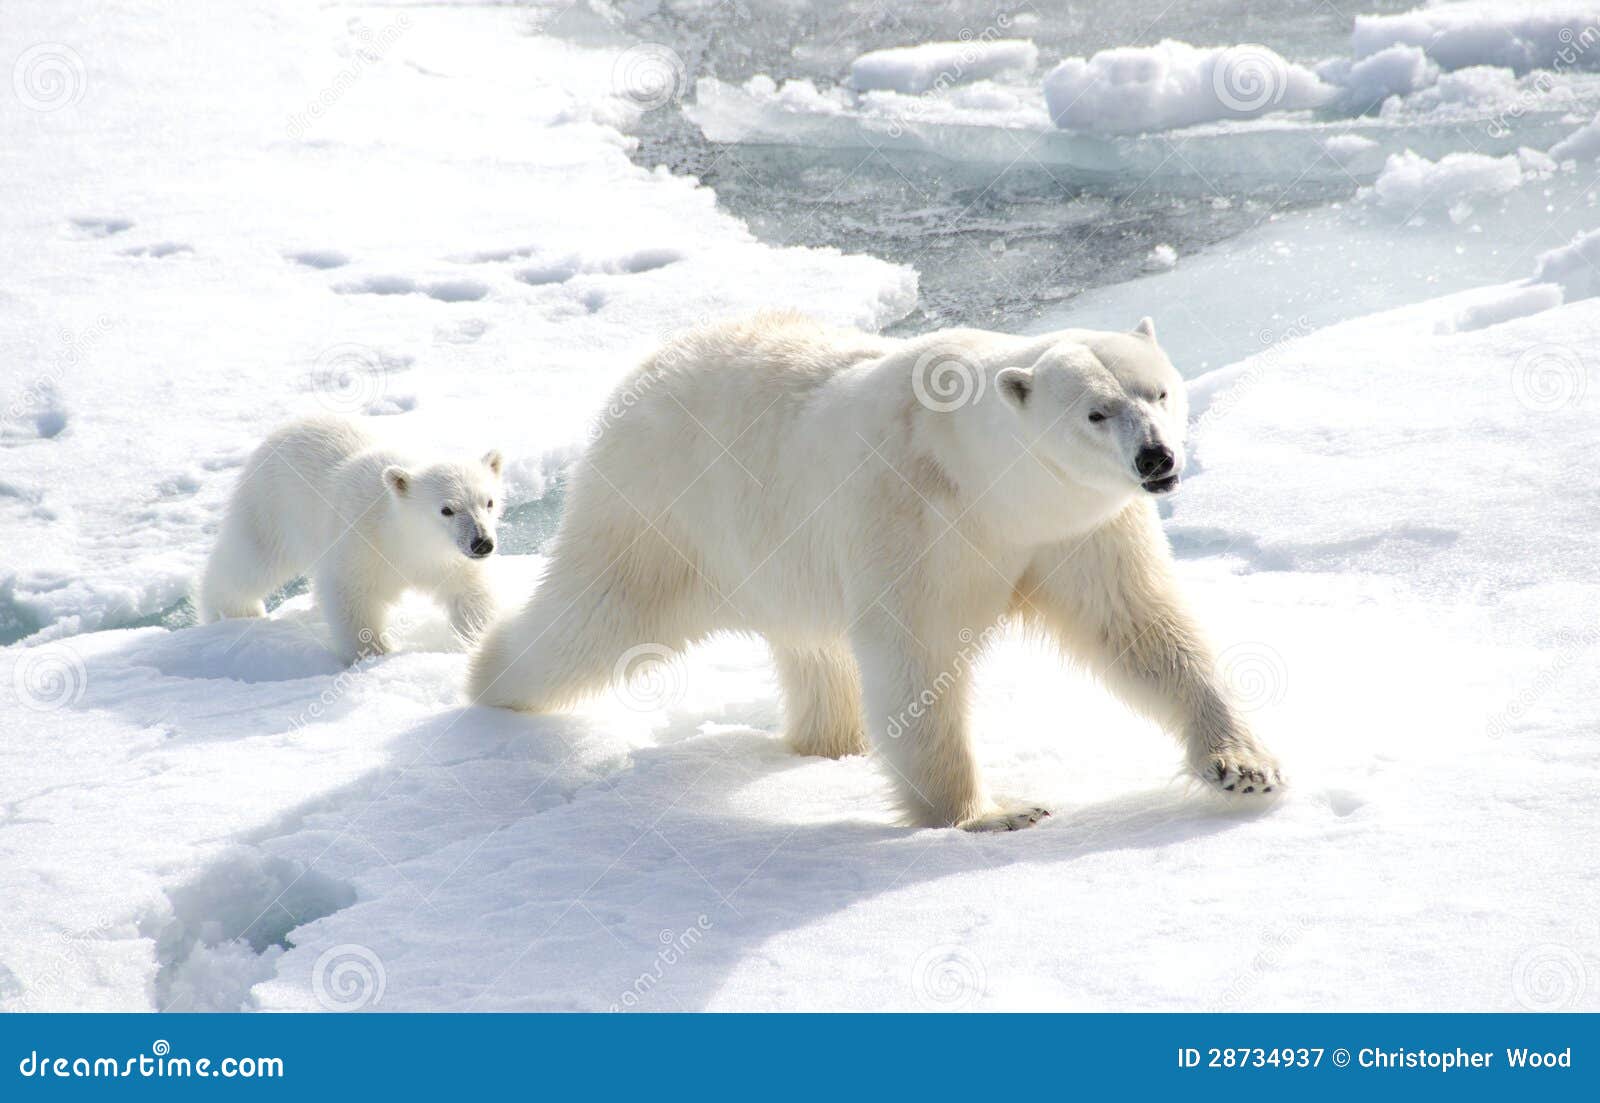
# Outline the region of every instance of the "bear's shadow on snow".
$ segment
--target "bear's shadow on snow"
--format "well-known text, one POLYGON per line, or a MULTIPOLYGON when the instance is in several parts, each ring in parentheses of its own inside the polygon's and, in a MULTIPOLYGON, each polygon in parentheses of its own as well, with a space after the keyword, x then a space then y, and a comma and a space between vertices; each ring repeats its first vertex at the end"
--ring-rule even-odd
MULTIPOLYGON (((607 757, 606 738, 593 723, 575 716, 530 716, 468 706, 432 717, 394 739, 388 769, 313 803, 333 827, 357 814, 374 853, 404 854, 408 840, 431 836, 437 844, 399 871, 405 883, 423 889, 428 902, 359 901, 341 917, 338 938, 357 937, 382 955, 386 940, 397 940, 387 1003, 407 1008, 405 960, 444 957, 457 963, 448 975, 418 978, 423 989, 443 984, 466 994, 460 1010, 606 1010, 631 992, 641 1010, 699 1009, 708 1005, 743 962, 760 959, 769 940, 815 924, 870 899, 950 877, 1031 862, 1042 894, 1073 892, 1072 863, 1098 852, 1164 846, 1229 829, 1245 821, 1171 786, 1078 806, 1063 806, 1040 828, 1002 836, 914 830, 893 823, 875 766, 860 758, 836 762, 793 755, 773 731, 747 725, 701 732, 702 717, 677 716, 656 744, 607 757), (825 822, 805 822, 784 807, 839 794, 842 802, 825 822), (657 963, 665 941, 700 926, 701 934, 668 968, 657 963), (646 999, 634 990, 644 972, 652 975, 646 999)), ((769 698, 731 707, 721 722, 769 724, 778 706, 769 698)), ((316 955, 323 936, 307 930, 307 954, 316 955)), ((925 931, 906 931, 908 942, 929 938, 925 931)))
MULTIPOLYGON (((881 896, 948 878, 1031 862, 1039 893, 1071 892, 1073 862, 1098 852, 1159 847, 1230 829, 1245 820, 1172 785, 1076 806, 1059 801, 1043 826, 995 836, 898 827, 876 766, 862 757, 837 761, 795 756, 777 735, 781 709, 767 690, 711 715, 678 711, 644 748, 624 746, 602 721, 580 715, 533 716, 477 707, 452 707, 384 739, 385 765, 342 788, 322 794, 235 838, 267 862, 297 851, 305 832, 327 834, 359 821, 359 845, 388 858, 413 892, 359 891, 385 870, 305 865, 305 874, 353 885, 351 899, 329 904, 340 934, 394 955, 386 1006, 408 1007, 405 961, 473 946, 450 975, 428 978, 463 993, 460 1009, 603 1009, 618 1005, 658 1010, 704 1008, 743 963, 761 960, 767 942, 881 896), (659 964, 665 931, 681 936, 702 921, 705 926, 668 968, 659 964)), ((142 640, 98 660, 155 668, 174 678, 251 678, 231 698, 221 738, 261 733, 262 709, 292 710, 317 694, 337 665, 309 615, 229 623, 142 640)), ((123 704, 135 712, 167 707, 179 728, 197 727, 193 690, 123 704)), ((278 945, 321 949, 320 915, 311 911, 278 945)), ((207 916, 189 916, 185 929, 200 929, 207 916)), ((926 939, 928 931, 906 931, 907 940, 926 939)), ((237 847, 217 862, 239 862, 237 847)))

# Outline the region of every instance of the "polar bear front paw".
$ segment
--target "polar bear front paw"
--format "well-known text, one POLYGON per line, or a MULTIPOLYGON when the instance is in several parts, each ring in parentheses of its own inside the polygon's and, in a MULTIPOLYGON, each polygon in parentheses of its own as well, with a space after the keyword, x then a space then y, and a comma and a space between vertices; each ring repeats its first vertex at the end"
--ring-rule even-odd
POLYGON ((1270 754, 1250 748, 1237 748, 1213 753, 1205 758, 1196 772, 1202 781, 1219 791, 1232 795, 1262 796, 1281 790, 1286 784, 1282 771, 1270 754))
POLYGON ((962 822, 958 825, 965 831, 987 833, 1021 830, 1035 825, 1052 814, 1042 807, 1030 806, 1018 808, 997 810, 962 822))

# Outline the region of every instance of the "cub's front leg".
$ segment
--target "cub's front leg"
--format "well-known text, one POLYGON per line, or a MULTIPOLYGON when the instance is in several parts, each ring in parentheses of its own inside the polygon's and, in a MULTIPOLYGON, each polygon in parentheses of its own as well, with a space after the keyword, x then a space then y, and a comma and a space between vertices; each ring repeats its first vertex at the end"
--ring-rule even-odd
POLYGON ((1276 759, 1256 738, 1218 671, 1212 650, 1183 601, 1171 567, 1170 552, 1153 503, 1139 499, 1090 536, 1052 546, 1036 555, 1017 592, 1019 611, 1043 625, 1133 707, 1161 723, 1183 743, 1189 769, 1196 778, 1219 791, 1237 795, 1263 796, 1281 789, 1286 782, 1276 759))
POLYGON ((451 627, 458 638, 469 647, 481 637, 495 617, 497 605, 493 592, 480 570, 470 569, 438 595, 446 607, 451 627))
POLYGON ((328 554, 326 562, 316 571, 313 586, 316 601, 331 629, 335 650, 347 664, 366 658, 387 653, 389 649, 385 636, 388 608, 399 595, 398 589, 382 585, 381 575, 363 556, 346 548, 336 548, 328 554))

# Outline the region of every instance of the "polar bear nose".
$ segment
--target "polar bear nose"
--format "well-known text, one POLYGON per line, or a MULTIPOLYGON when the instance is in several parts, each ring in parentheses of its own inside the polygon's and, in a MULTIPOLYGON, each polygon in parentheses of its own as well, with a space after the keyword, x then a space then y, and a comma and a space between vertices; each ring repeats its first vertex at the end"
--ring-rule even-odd
POLYGON ((477 536, 471 541, 470 550, 473 556, 478 557, 487 556, 493 552, 495 546, 493 540, 485 536, 477 536))
POLYGON ((1160 478, 1170 473, 1174 466, 1174 456, 1171 450, 1162 445, 1147 445, 1140 448, 1135 458, 1135 467, 1140 477, 1144 479, 1160 478))

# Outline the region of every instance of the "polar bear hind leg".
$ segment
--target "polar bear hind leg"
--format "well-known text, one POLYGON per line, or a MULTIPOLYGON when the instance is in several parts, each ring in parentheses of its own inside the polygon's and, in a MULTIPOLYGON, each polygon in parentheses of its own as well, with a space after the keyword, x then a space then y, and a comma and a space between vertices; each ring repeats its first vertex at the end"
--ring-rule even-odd
POLYGON ((204 570, 197 597, 198 617, 202 624, 222 619, 261 617, 266 613, 264 599, 298 573, 297 564, 293 563, 280 542, 264 538, 245 517, 230 513, 224 521, 216 544, 204 570))
POLYGON ((680 651, 709 631, 709 591, 692 569, 661 537, 648 532, 636 538, 598 542, 576 532, 560 537, 543 581, 523 608, 494 624, 481 639, 469 667, 468 696, 474 703, 538 713, 558 711, 658 663, 673 663, 680 651))
POLYGON ((844 645, 806 649, 773 644, 774 658, 782 688, 786 740, 797 754, 833 758, 863 754, 868 750, 859 676, 853 656, 844 645))

